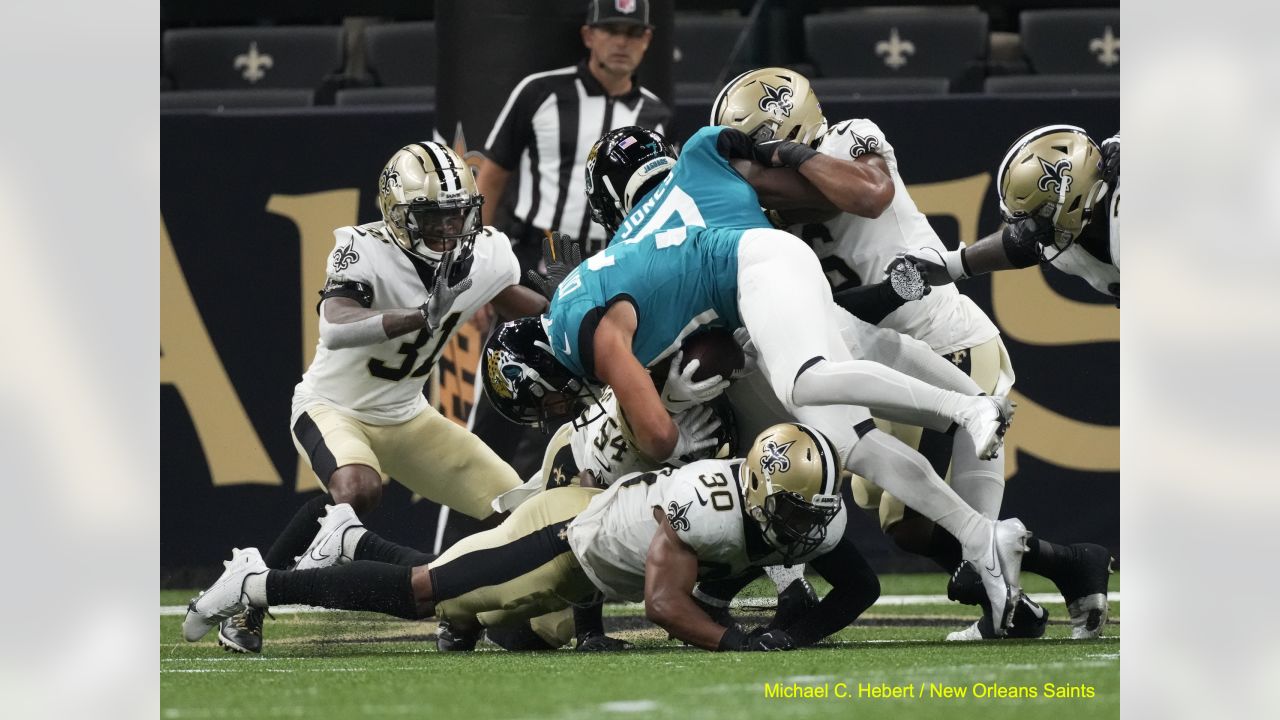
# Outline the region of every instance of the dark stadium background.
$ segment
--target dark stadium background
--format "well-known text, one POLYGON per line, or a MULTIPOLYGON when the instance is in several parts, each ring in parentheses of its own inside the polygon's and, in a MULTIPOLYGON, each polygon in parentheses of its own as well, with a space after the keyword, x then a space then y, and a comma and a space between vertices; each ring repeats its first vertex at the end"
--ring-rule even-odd
MULTIPOLYGON (((458 146, 476 150, 512 86, 527 73, 570 64, 583 55, 577 35, 585 1, 245 2, 162 2, 161 7, 162 286, 161 309, 161 583, 175 588, 203 585, 233 547, 266 546, 314 485, 298 486, 297 456, 288 434, 289 400, 316 337, 313 290, 322 279, 316 265, 332 247, 331 227, 378 219, 372 184, 385 159, 406 142, 438 135, 458 146), (258 48, 275 56, 260 85, 247 83, 229 61, 202 59, 169 42, 218 27, 244 53, 257 33, 280 29, 299 37, 317 27, 329 28, 339 47, 336 64, 315 66, 303 87, 271 87, 273 73, 283 76, 289 54, 262 41, 258 48), (421 50, 424 71, 398 64, 416 84, 394 87, 369 63, 368 28, 430 22, 437 41, 421 50)), ((820 92, 827 119, 872 118, 895 147, 904 179, 946 243, 954 247, 963 232, 985 234, 999 226, 991 176, 1010 141, 1031 127, 1052 123, 1080 124, 1099 140, 1119 131, 1119 49, 1088 50, 1091 35, 1118 3, 1049 1, 899 4, 923 19, 980 13, 987 23, 975 55, 946 69, 941 92, 935 74, 900 82, 913 66, 841 76, 814 60, 822 54, 807 39, 805 17, 842 16, 872 2, 678 2, 652 2, 657 32, 641 72, 643 82, 676 107, 672 139, 682 141, 705 122, 714 90, 743 68, 787 64, 828 83, 820 92), (1080 10, 1078 35, 1044 40, 1034 34, 1036 11, 1080 10), (915 193, 928 184, 930 201, 915 193), (691 38, 679 28, 700 28, 691 38)), ((1036 406, 1023 404, 1011 438, 1018 471, 1009 481, 1004 515, 1018 515, 1038 534, 1058 542, 1101 541, 1119 555, 1119 311, 1074 279, 1033 268, 1018 278, 979 278, 961 286, 1000 324, 1018 375, 1015 390, 1036 406)), ((393 484, 369 524, 390 538, 429 549, 435 543, 439 508, 393 484)), ((479 337, 464 336, 440 367, 442 410, 465 418, 479 337)), ((896 551, 868 517, 851 523, 877 570, 936 570, 928 561, 896 551)))

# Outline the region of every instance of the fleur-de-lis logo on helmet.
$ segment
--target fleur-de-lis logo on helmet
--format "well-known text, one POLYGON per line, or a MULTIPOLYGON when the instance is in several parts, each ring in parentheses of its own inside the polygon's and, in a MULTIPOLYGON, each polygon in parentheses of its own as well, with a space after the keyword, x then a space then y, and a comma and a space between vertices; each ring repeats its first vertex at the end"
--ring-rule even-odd
POLYGON ((760 84, 763 89, 764 93, 759 102, 759 108, 766 112, 779 112, 785 117, 789 117, 793 108, 793 89, 785 84, 777 88, 762 81, 760 84))
POLYGON ((760 461, 761 470, 770 475, 776 472, 786 472, 791 467, 790 459, 786 454, 794 443, 794 440, 779 446, 774 440, 767 440, 764 445, 762 457, 760 461))
POLYGON ((393 185, 400 186, 400 176, 398 171, 389 165, 383 171, 380 177, 379 184, 381 192, 388 192, 393 185))
POLYGON ((1044 173, 1037 183, 1038 187, 1041 191, 1052 192, 1063 195, 1070 191, 1072 179, 1067 173, 1071 168, 1071 161, 1065 158, 1052 165, 1042 158, 1037 158, 1044 173))

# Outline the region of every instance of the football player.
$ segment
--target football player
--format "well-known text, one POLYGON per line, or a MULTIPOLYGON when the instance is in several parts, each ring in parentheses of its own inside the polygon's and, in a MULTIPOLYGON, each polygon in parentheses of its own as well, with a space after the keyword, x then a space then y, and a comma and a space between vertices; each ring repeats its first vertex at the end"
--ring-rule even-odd
POLYGON ((1115 299, 1118 308, 1120 293, 1119 224, 1120 200, 1120 136, 1113 136, 1098 146, 1082 128, 1068 125, 1052 125, 1034 129, 1015 140, 999 166, 997 181, 1001 214, 1008 226, 968 247, 940 252, 935 248, 913 248, 906 257, 928 264, 930 281, 940 284, 991 272, 1046 263, 1086 281, 1096 290, 1115 299))
MULTIPOLYGON (((490 302, 507 318, 541 313, 547 303, 538 293, 520 286, 519 267, 506 235, 480 224, 481 197, 469 167, 446 144, 423 142, 405 146, 392 156, 379 176, 377 200, 383 219, 364 225, 338 228, 318 309, 320 335, 313 361, 294 390, 290 423, 295 446, 327 492, 303 505, 265 555, 268 566, 283 569, 304 553, 326 505, 349 504, 360 517, 378 506, 385 477, 391 476, 419 495, 481 520, 492 514, 491 499, 520 484, 515 472, 480 440, 432 408, 422 390, 450 337, 475 311, 490 302)), ((218 639, 226 648, 242 652, 261 652, 263 611, 258 608, 223 622, 218 639)), ((297 567, 306 568, 320 559, 303 555, 297 567)))
MULTIPOLYGON (((249 607, 296 602, 338 609, 374 611, 409 619, 437 617, 459 628, 510 627, 601 595, 614 600, 644 600, 646 616, 677 638, 709 650, 785 650, 810 645, 848 625, 874 603, 880 592, 876 577, 844 531, 847 520, 840 498, 841 466, 836 446, 815 429, 794 423, 771 427, 755 439, 745 459, 701 460, 679 468, 629 475, 605 490, 574 486, 551 489, 518 506, 499 527, 464 538, 432 562, 411 568, 364 558, 371 534, 359 523, 323 529, 313 545, 335 565, 306 571, 269 570, 256 549, 235 550, 221 578, 191 601, 182 629, 188 642, 200 639, 221 620, 249 607), (817 607, 784 627, 747 632, 718 625, 694 603, 690 593, 699 579, 737 575, 759 564, 808 561, 833 587, 817 607)), ((341 515, 343 506, 335 506, 329 515, 341 515)))
MULTIPOLYGON (((809 241, 828 273, 836 302, 857 311, 848 301, 865 292, 858 279, 877 278, 905 252, 915 259, 947 255, 948 251, 910 196, 901 177, 896 153, 881 129, 870 119, 848 119, 829 126, 817 98, 805 76, 785 68, 765 68, 746 72, 727 84, 715 99, 710 122, 735 128, 764 141, 782 137, 812 144, 822 154, 845 164, 870 164, 891 176, 895 190, 891 204, 876 218, 841 213, 820 223, 790 224, 789 231, 809 241)), ((858 313, 859 317, 920 340, 972 377, 967 392, 1006 396, 1015 380, 1013 368, 996 326, 971 299, 947 281, 911 303, 892 293, 879 293, 891 307, 880 319, 858 313)), ((1064 593, 1076 638, 1097 637, 1106 618, 1106 587, 1110 555, 1101 545, 1082 543, 1065 546, 1032 539, 1022 568, 1050 577, 1064 593)), ((853 498, 865 510, 878 512, 882 529, 904 549, 932 557, 949 572, 960 564, 959 549, 952 538, 892 495, 857 475, 852 482, 853 498)), ((976 463, 958 455, 948 477, 956 492, 984 516, 998 518, 1004 491, 1004 460, 996 458, 976 463)), ((931 429, 881 421, 879 425, 926 456, 944 476, 953 443, 931 429)), ((1019 632, 1043 633, 1044 610, 1029 603, 1018 610, 1033 622, 1020 623, 1019 632)), ((990 618, 950 637, 954 639, 979 639, 979 626, 990 637, 990 618)), ((784 226, 789 212, 770 214, 784 226)), ((954 584, 951 593, 965 595, 954 584)), ((1042 140, 1047 146, 1057 135, 1042 140)))
POLYGON ((1017 599, 1020 558, 1027 532, 1016 519, 995 523, 965 504, 918 454, 874 427, 867 406, 884 415, 943 430, 957 423, 981 458, 995 453, 1012 410, 1007 400, 945 391, 875 362, 853 358, 840 330, 830 292, 815 256, 794 236, 771 228, 761 209, 761 199, 776 207, 814 207, 824 201, 844 211, 875 217, 887 207, 893 193, 891 179, 871 166, 840 163, 792 140, 755 143, 739 130, 716 127, 697 131, 677 161, 660 136, 637 128, 611 132, 587 156, 593 216, 616 231, 610 246, 566 276, 541 322, 547 337, 536 346, 587 382, 611 385, 632 426, 638 447, 650 457, 664 459, 685 454, 690 439, 669 416, 670 404, 707 400, 699 392, 666 387, 660 397, 645 369, 676 351, 682 338, 702 325, 747 328, 773 391, 789 413, 830 435, 850 471, 875 478, 958 538, 966 559, 987 558, 981 577, 1002 635, 1017 599), (746 167, 731 166, 733 160, 749 161, 746 167))

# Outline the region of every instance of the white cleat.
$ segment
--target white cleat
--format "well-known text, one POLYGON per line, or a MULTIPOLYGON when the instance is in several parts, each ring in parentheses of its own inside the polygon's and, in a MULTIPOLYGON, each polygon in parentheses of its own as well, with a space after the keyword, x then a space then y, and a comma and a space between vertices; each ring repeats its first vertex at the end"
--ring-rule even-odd
POLYGON ((955 420, 967 430, 973 438, 978 458, 984 460, 996 457, 1003 444, 1003 439, 1015 412, 1016 404, 1006 396, 981 395, 972 397, 969 405, 959 411, 955 420))
POLYGON ((990 638, 984 636, 979 627, 979 620, 962 630, 950 632, 946 637, 946 640, 952 642, 968 642, 985 640, 990 638))
POLYGON ((1009 518, 995 523, 995 546, 1001 569, 1004 575, 1005 582, 1009 587, 1012 598, 1019 598, 1022 593, 1020 582, 1021 565, 1024 554, 1027 550, 1027 541, 1032 535, 1018 518, 1009 518))
POLYGON ((189 642, 196 642, 224 620, 241 612, 245 606, 243 595, 243 583, 248 576, 268 571, 256 547, 243 550, 233 549, 232 560, 224 562, 225 571, 215 583, 190 601, 183 625, 184 638, 189 642))
POLYGON ((1068 605, 1068 611, 1072 628, 1071 639, 1094 639, 1098 638, 1108 619, 1109 613, 1109 606, 1106 594, 1099 593, 1086 596, 1078 599, 1068 605))
POLYGON ((983 542, 977 547, 966 549, 965 561, 973 567, 981 581, 989 603, 994 626, 993 631, 995 636, 1002 637, 1013 622, 1011 618, 1014 607, 1014 599, 1018 596, 1008 584, 998 552, 998 541, 997 536, 999 523, 991 522, 989 532, 985 534, 983 542))
POLYGON ((349 504, 343 503, 326 507, 326 515, 319 520, 320 530, 304 554, 299 557, 293 569, 298 570, 321 568, 350 562, 351 558, 343 556, 343 537, 350 528, 364 527, 349 504))

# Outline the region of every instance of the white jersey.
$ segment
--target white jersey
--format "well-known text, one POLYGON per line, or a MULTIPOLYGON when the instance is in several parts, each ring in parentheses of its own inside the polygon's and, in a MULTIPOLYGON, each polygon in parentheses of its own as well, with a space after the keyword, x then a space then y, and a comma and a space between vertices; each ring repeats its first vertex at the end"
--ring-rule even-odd
MULTIPOLYGON (((832 126, 823 137, 817 149, 824 154, 841 159, 857 158, 867 153, 880 154, 886 162, 896 190, 892 204, 877 218, 871 219, 843 213, 822 225, 830 239, 820 237, 814 250, 830 272, 838 268, 841 261, 866 285, 883 280, 885 269, 899 253, 926 245, 944 253, 945 248, 925 216, 917 208, 900 176, 894 150, 876 124, 867 119, 851 119, 832 126)), ((921 300, 906 303, 885 317, 879 324, 925 342, 937 353, 945 354, 976 346, 998 335, 998 329, 976 304, 952 285, 937 286, 921 300)), ((789 231, 803 237, 802 226, 793 226, 789 231)))
MULTIPOLYGON (((571 522, 568 528, 568 542, 585 573, 610 599, 640 601, 644 598, 645 564, 650 544, 659 528, 652 509, 661 508, 678 537, 698 555, 700 581, 736 576, 753 566, 781 565, 783 558, 766 543, 756 523, 745 514, 738 476, 743 460, 700 460, 680 468, 641 473, 625 477, 592 499, 588 507, 571 522)), ((843 507, 828 527, 825 541, 811 553, 793 560, 796 565, 831 551, 842 537, 848 520, 843 507)))
MULTIPOLYGON (((422 389, 447 341, 473 314, 504 289, 519 282, 519 265, 506 235, 487 226, 477 235, 469 275, 474 284, 459 295, 436 336, 422 331, 366 346, 332 350, 320 339, 312 363, 296 387, 292 404, 291 425, 306 408, 325 403, 361 421, 378 425, 397 424, 411 419, 429 406, 422 389)), ((429 265, 409 258, 379 222, 335 229, 336 245, 328 260, 325 296, 340 295, 353 297, 373 310, 415 308, 428 300, 429 265)))
POLYGON ((653 469, 661 465, 640 453, 631 440, 630 433, 625 427, 625 421, 611 388, 606 388, 601 395, 599 405, 588 407, 581 416, 588 421, 582 425, 575 425, 570 442, 575 463, 580 470, 591 470, 599 484, 608 486, 624 475, 653 469))
MULTIPOLYGON (((1106 262, 1096 257, 1078 243, 1069 246, 1050 261, 1053 266, 1065 272, 1083 279, 1100 292, 1112 296, 1116 294, 1113 290, 1120 282, 1120 248, 1119 229, 1120 191, 1117 180, 1117 186, 1109 195, 1107 206, 1107 218, 1108 224, 1106 242, 1111 262, 1106 262)), ((1086 227, 1086 234, 1092 229, 1086 227)))

